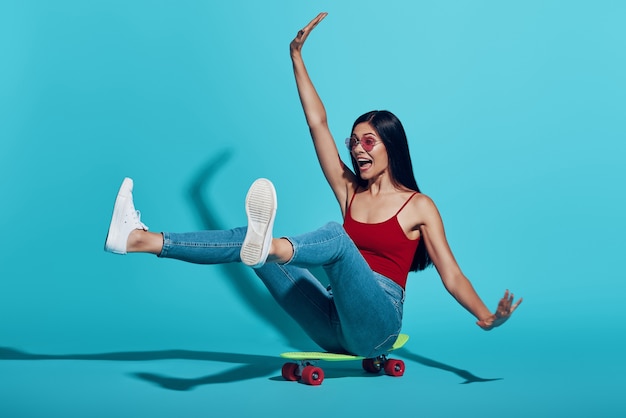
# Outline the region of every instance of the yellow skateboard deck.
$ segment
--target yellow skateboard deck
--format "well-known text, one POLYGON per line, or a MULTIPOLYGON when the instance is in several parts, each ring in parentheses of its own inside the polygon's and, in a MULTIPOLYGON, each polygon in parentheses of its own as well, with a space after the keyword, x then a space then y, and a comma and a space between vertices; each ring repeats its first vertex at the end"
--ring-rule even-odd
MULTIPOLYGON (((293 360, 312 360, 335 361, 363 360, 365 357, 346 354, 342 354, 327 352, 287 352, 280 354, 281 357, 293 360)), ((391 349, 393 351, 400 348, 405 345, 409 338, 408 334, 400 334, 391 349)))

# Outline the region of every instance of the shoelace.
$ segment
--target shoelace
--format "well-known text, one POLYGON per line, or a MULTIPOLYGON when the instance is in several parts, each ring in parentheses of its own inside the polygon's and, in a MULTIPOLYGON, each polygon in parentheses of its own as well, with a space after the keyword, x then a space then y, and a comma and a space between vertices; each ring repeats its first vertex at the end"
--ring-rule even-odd
POLYGON ((141 214, 139 210, 135 210, 135 211, 133 214, 133 221, 139 224, 144 230, 148 230, 148 228, 145 224, 141 222, 140 217, 141 219, 141 214))

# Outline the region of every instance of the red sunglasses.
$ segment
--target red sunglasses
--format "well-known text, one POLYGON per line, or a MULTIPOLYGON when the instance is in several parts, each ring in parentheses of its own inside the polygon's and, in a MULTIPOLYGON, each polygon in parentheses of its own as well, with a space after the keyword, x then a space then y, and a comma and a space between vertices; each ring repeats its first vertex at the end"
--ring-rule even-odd
POLYGON ((345 145, 351 153, 355 147, 360 144, 364 151, 369 152, 374 148, 374 146, 380 142, 370 137, 365 137, 359 140, 356 136, 352 136, 345 139, 345 145))

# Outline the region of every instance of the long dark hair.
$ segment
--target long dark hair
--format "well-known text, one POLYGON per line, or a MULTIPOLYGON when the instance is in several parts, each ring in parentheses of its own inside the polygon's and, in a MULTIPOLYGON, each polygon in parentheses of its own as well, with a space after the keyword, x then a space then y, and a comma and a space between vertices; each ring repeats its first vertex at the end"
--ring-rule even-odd
MULTIPOLYGON (((396 185, 400 185, 415 191, 420 192, 420 190, 415 179, 406 133, 399 119, 391 112, 384 110, 374 110, 366 113, 357 118, 352 127, 352 133, 358 124, 365 122, 369 123, 377 132, 387 151, 392 180, 396 185)), ((433 264, 429 256, 422 238, 420 241, 412 262, 411 271, 421 271, 433 264)), ((359 186, 363 187, 367 187, 367 182, 360 177, 359 166, 351 153, 351 158, 354 171, 357 175, 359 186)))

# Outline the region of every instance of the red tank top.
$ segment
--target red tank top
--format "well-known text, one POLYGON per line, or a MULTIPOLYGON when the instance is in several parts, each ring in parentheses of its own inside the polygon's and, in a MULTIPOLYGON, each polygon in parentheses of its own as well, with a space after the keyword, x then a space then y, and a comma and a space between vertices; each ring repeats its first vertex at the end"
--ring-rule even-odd
POLYGON ((372 270, 394 281, 403 288, 405 288, 408 275, 420 239, 412 240, 407 238, 396 217, 408 203, 417 193, 412 194, 393 217, 383 222, 370 224, 356 221, 351 217, 351 207, 355 194, 348 207, 344 221, 344 229, 356 245, 372 270))

